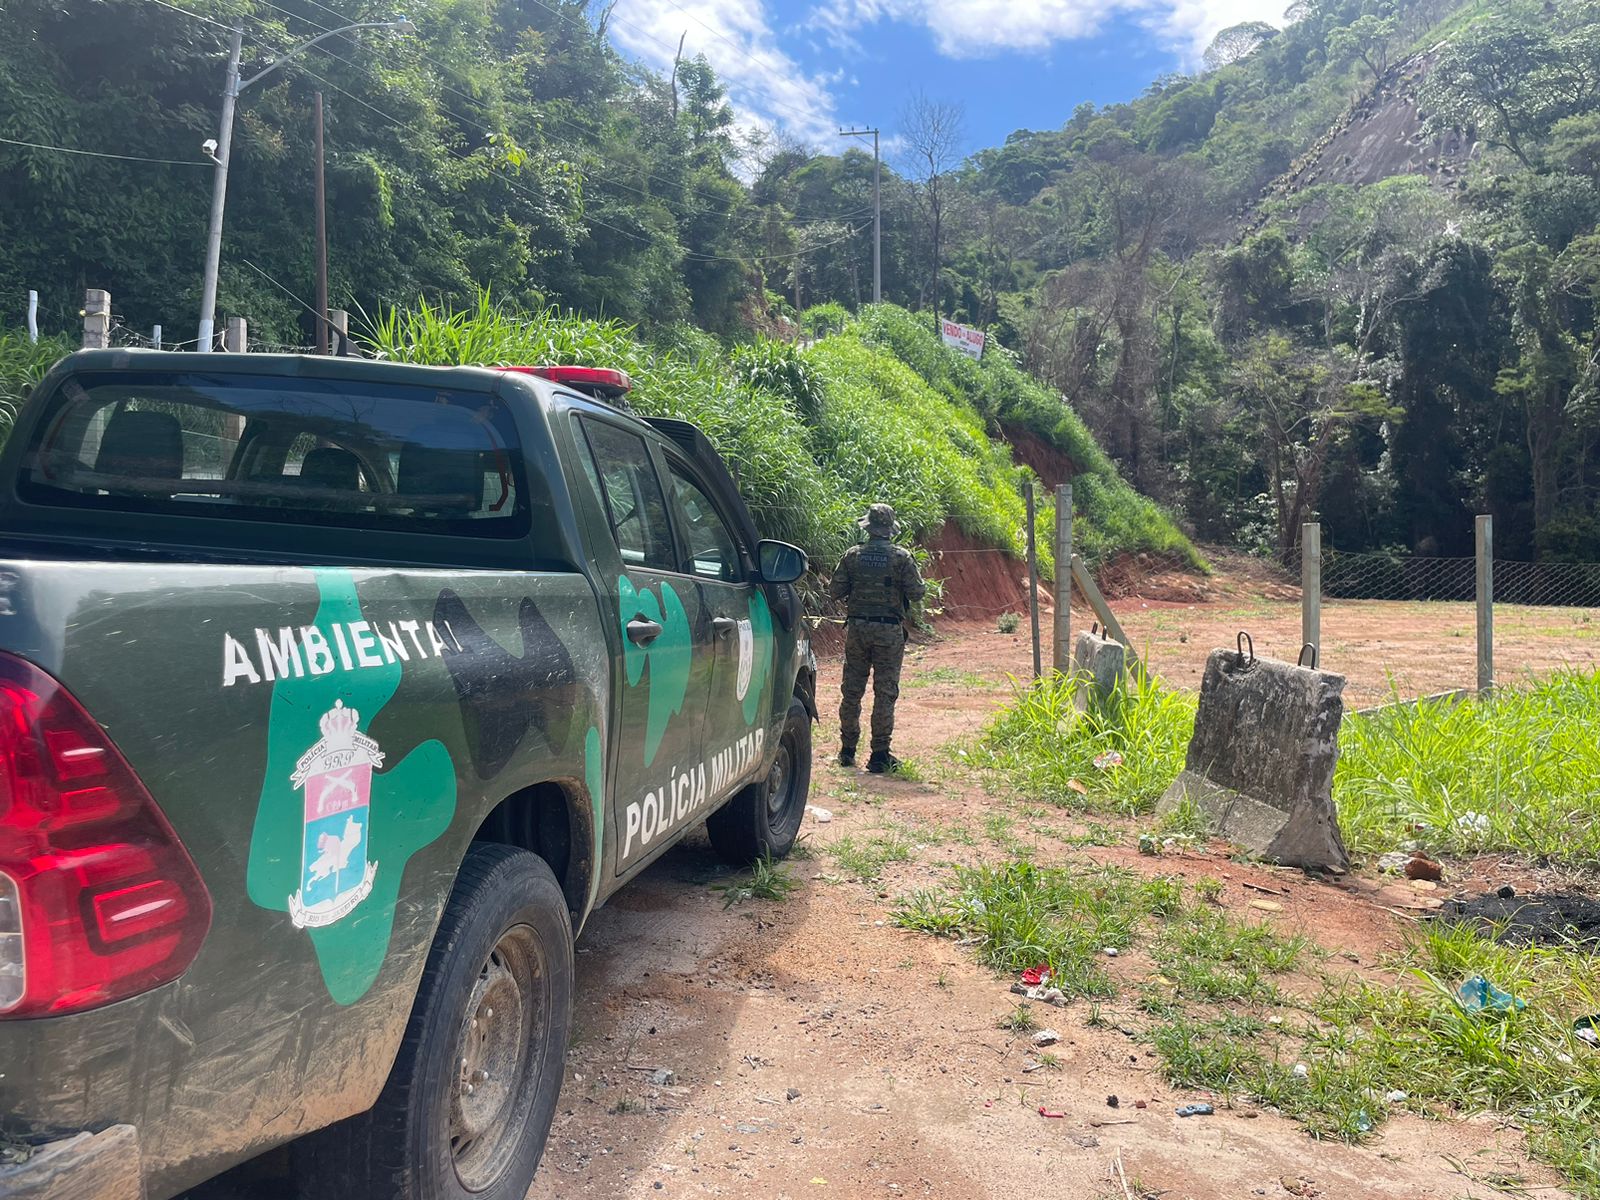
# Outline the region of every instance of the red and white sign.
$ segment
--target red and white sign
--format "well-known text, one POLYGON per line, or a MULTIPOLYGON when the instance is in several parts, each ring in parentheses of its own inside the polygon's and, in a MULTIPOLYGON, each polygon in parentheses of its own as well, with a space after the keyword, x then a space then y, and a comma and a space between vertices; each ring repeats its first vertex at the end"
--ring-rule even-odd
POLYGON ((942 339, 945 345, 958 350, 975 359, 981 359, 986 336, 983 331, 946 320, 942 322, 942 339))

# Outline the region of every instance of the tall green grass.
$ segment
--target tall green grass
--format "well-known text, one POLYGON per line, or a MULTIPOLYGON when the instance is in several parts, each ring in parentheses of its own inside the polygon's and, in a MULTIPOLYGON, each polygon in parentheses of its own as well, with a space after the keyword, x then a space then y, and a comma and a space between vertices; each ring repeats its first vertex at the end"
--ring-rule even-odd
MULTIPOLYGON (((618 367, 632 374, 636 388, 629 401, 645 416, 679 416, 697 423, 729 462, 764 534, 796 542, 827 567, 856 538, 855 518, 873 501, 893 504, 910 539, 926 540, 948 521, 989 545, 1020 553, 1025 543, 1021 474, 985 413, 1028 382, 1005 364, 961 385, 962 359, 900 310, 883 305, 862 319, 847 319, 841 310, 818 314, 811 327, 830 334, 806 350, 760 338, 727 351, 707 335, 688 328, 669 329, 646 344, 631 327, 550 311, 519 312, 482 295, 470 309, 452 310, 422 302, 366 318, 366 340, 374 350, 393 360, 418 363, 502 365, 557 362, 618 367)), ((1167 550, 1186 543, 1158 509, 1133 495, 1079 424, 1071 440, 1094 470, 1078 504, 1080 542, 1100 549, 1167 550)), ((1064 422, 1077 421, 1063 403, 1052 401, 1064 422)))
POLYGON ((24 330, 0 330, 0 445, 9 435, 18 409, 28 393, 53 363, 76 348, 71 339, 63 336, 43 337, 36 343, 30 342, 24 330))
POLYGON ((1491 699, 1457 704, 1435 699, 1395 706, 1344 722, 1334 789, 1347 841, 1354 850, 1376 854, 1419 840, 1430 847, 1458 854, 1504 849, 1576 863, 1600 860, 1600 674, 1567 671, 1531 686, 1500 689, 1491 699))
MULTIPOLYGON (((1420 842, 1430 850, 1459 855, 1502 850, 1582 866, 1600 858, 1600 673, 1573 671, 1521 687, 1500 689, 1490 700, 1458 704, 1426 700, 1345 718, 1340 731, 1340 756, 1332 790, 1345 838, 1352 851, 1371 855, 1420 842)), ((1075 679, 1049 676, 1022 689, 986 729, 970 761, 1001 773, 1024 795, 1075 808, 1136 814, 1148 811, 1182 767, 1197 703, 1192 694, 1172 691, 1149 679, 1133 683, 1121 708, 1078 712, 1074 702, 1082 685, 1075 679), (1095 759, 1113 750, 1123 756, 1120 767, 1095 766, 1095 759)))
POLYGON ((1082 712, 1078 707, 1086 686, 1081 677, 1048 674, 1030 684, 1017 686, 1016 698, 989 724, 969 759, 976 766, 1002 772, 1023 795, 1073 809, 1129 815, 1147 812, 1182 768, 1193 724, 1196 701, 1192 694, 1165 689, 1153 677, 1143 676, 1131 683, 1121 703, 1113 707, 1086 704, 1082 712))

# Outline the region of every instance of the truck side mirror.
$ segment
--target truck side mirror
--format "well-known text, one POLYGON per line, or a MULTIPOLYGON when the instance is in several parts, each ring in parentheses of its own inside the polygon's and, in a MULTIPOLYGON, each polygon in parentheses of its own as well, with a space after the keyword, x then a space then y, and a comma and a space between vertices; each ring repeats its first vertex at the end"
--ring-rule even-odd
POLYGON ((764 582, 775 584, 787 584, 796 582, 805 572, 809 563, 805 552, 790 544, 774 540, 762 540, 758 546, 760 573, 764 582))

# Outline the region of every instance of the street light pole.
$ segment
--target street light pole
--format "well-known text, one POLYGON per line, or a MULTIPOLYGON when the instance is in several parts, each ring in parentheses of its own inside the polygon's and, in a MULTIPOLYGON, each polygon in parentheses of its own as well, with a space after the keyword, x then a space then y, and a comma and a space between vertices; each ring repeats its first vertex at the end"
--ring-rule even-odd
POLYGON ((239 74, 243 32, 242 27, 236 27, 231 34, 229 63, 222 100, 222 111, 218 143, 213 156, 216 166, 206 248, 206 259, 198 334, 197 351, 208 352, 214 348, 214 322, 224 209, 236 102, 239 91, 239 74))
POLYGON ((213 195, 207 239, 207 248, 197 349, 203 351, 213 350, 215 311, 223 222, 234 119, 238 95, 291 60, 328 38, 361 29, 396 29, 407 33, 416 27, 403 16, 389 21, 354 23, 324 32, 296 47, 254 75, 240 81, 243 27, 236 28, 231 35, 229 61, 224 91, 219 133, 214 151, 208 143, 206 151, 216 165, 213 195))
POLYGON ((879 148, 879 129, 840 129, 840 135, 853 137, 871 134, 874 148, 873 208, 874 213, 873 236, 873 301, 875 305, 881 303, 881 205, 880 201, 881 167, 879 148))
POLYGON ((316 244, 316 352, 321 356, 329 353, 328 298, 328 271, 324 174, 324 142, 323 95, 319 90, 315 95, 315 222, 316 244))

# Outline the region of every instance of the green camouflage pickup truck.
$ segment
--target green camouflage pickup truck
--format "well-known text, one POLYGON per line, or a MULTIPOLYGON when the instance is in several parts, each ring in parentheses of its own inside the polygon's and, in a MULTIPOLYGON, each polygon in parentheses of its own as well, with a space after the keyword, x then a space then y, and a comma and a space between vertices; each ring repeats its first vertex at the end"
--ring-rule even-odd
POLYGON ((693 425, 631 416, 621 373, 582 368, 444 369, 332 358, 91 351, 61 361, 25 404, 0 460, 0 1195, 160 1200, 290 1140, 302 1195, 391 1200, 521 1200, 537 1168, 559 1095, 573 994, 573 941, 595 908, 700 821, 730 861, 787 853, 801 824, 809 786, 815 669, 793 585, 807 567, 799 549, 759 537, 726 467, 693 425))

